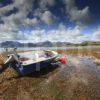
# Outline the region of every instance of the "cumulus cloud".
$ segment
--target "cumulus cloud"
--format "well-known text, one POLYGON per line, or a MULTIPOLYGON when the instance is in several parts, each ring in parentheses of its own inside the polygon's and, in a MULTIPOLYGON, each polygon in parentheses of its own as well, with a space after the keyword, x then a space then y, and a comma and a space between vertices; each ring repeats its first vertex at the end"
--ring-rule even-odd
POLYGON ((10 26, 7 31, 6 29, 7 29, 6 26, 0 26, 0 31, 1 29, 0 36, 0 40, 24 40, 22 41, 26 40, 24 41, 38 42, 49 41, 47 40, 55 42, 58 41, 66 42, 79 43, 85 41, 100 41, 100 27, 93 32, 95 33, 89 34, 83 34, 82 32, 82 28, 80 26, 76 26, 72 28, 68 27, 70 28, 66 28, 62 23, 60 25, 59 23, 58 29, 54 29, 46 31, 45 29, 40 29, 29 31, 24 32, 22 31, 14 31, 16 32, 11 31, 11 30, 10 26), (6 30, 4 33, 3 29, 5 29, 6 30))
POLYGON ((44 29, 34 30, 30 32, 30 36, 28 36, 28 40, 33 40, 31 41, 37 42, 41 41, 41 42, 49 40, 50 41, 56 42, 57 41, 61 41, 74 42, 78 42, 77 39, 77 37, 81 37, 82 36, 81 32, 81 28, 78 26, 77 26, 73 28, 65 28, 66 27, 62 24, 61 23, 58 27, 58 29, 55 29, 47 31, 44 29), (64 28, 64 29, 63 31, 62 28, 64 28))
POLYGON ((23 33, 17 31, 20 26, 23 25, 36 25, 40 23, 41 22, 43 22, 47 24, 51 24, 55 21, 55 17, 48 9, 48 6, 53 6, 55 4, 55 0, 38 0, 38 8, 34 9, 33 10, 34 4, 35 1, 36 3, 36 0, 29 0, 31 1, 25 0, 13 0, 13 2, 12 3, 0 8, 0 20, 1 20, 5 23, 0 24, 0 39, 22 39, 19 37, 24 34, 24 37, 22 36, 24 40, 27 36, 26 37, 27 33, 25 33, 21 32, 23 33), (4 15, 14 9, 15 7, 17 10, 17 12, 14 12, 8 16, 4 15), (27 16, 29 12, 33 12, 33 18, 31 18, 31 19, 27 17, 27 16), (44 10, 44 6, 47 9, 47 10, 44 10))
POLYGON ((56 2, 54 1, 56 0, 39 0, 39 7, 44 10, 47 10, 48 6, 54 6, 56 2))
POLYGON ((1 30, 0 35, 0 37, 1 35, 0 40, 8 39, 6 40, 17 40, 15 39, 20 40, 26 40, 24 41, 28 40, 27 41, 31 40, 33 42, 37 42, 41 41, 41 42, 49 40, 50 41, 63 41, 74 42, 76 41, 76 37, 82 36, 81 32, 81 28, 80 30, 79 26, 77 26, 73 28, 66 28, 63 24, 59 24, 58 29, 55 29, 47 31, 44 29, 40 29, 34 30, 30 32, 26 31, 28 32, 24 32, 20 31, 21 32, 14 31, 16 32, 10 31, 13 30, 9 27, 8 31, 7 29, 6 31, 7 27, 6 29, 7 26, 4 25, 0 26, 0 30, 1 30), (5 27, 5 33, 2 29, 1 31, 2 27, 4 29, 5 27))
MULTIPOLYGON (((25 36, 24 38, 22 33, 17 31, 19 26, 23 25, 26 18, 27 18, 27 13, 28 15, 29 11, 31 11, 33 5, 33 1, 35 0, 30 0, 30 2, 27 0, 14 0, 13 3, 10 4, 6 6, 0 8, 0 13, 1 21, 2 19, 4 23, 2 24, 0 24, 0 40, 6 39, 7 40, 12 39, 10 40, 15 39, 21 39, 22 36, 23 38, 24 40, 25 38, 25 36), (17 12, 12 14, 8 16, 5 16, 5 13, 9 12, 9 11, 14 9, 14 7, 19 10, 17 12)), ((36 24, 37 22, 37 20, 36 19, 32 19, 32 22, 30 21, 33 25, 33 23, 36 24)))
POLYGON ((66 10, 68 11, 66 11, 69 16, 70 20, 74 21, 78 24, 83 24, 81 23, 88 24, 90 21, 90 14, 89 7, 87 6, 80 10, 81 9, 77 9, 79 8, 75 5, 75 0, 64 0, 65 6, 66 4, 66 10))
POLYGON ((36 25, 41 21, 42 23, 42 21, 47 24, 50 24, 54 22, 55 20, 55 16, 48 10, 48 6, 53 6, 55 4, 55 0, 38 0, 38 8, 34 9, 33 10, 34 4, 36 1, 37 0, 29 0, 31 1, 25 0, 13 0, 13 3, 10 4, 6 6, 0 8, 0 17, 2 18, 0 18, 4 23, 5 24, 14 28, 15 28, 22 25, 29 24, 36 25), (15 7, 18 11, 15 13, 10 14, 12 15, 6 16, 5 15, 6 13, 14 9, 15 7), (32 19, 27 18, 27 16, 29 12, 33 12, 33 19, 31 18, 32 19))
POLYGON ((50 11, 45 11, 42 15, 41 20, 45 22, 46 24, 50 24, 54 23, 54 22, 56 18, 50 11))
POLYGON ((1 17, 3 13, 4 14, 9 11, 13 9, 15 7, 11 4, 4 7, 1 7, 0 10, 0 15, 1 17))
POLYGON ((25 39, 26 34, 25 36, 24 33, 20 32, 21 31, 18 32, 17 30, 13 30, 12 27, 8 26, 4 24, 1 24, 0 27, 0 40, 16 40, 25 39))
POLYGON ((4 7, 0 8, 0 14, 1 18, 4 22, 6 25, 11 26, 9 25, 14 26, 16 26, 20 24, 22 24, 23 20, 24 20, 31 9, 33 5, 32 1, 33 3, 33 0, 29 0, 31 1, 29 3, 28 0, 13 0, 15 1, 11 4, 4 7), (8 16, 4 16, 4 13, 6 13, 14 8, 14 7, 18 9, 18 12, 16 13, 11 14, 13 15, 8 16))
POLYGON ((61 23, 60 25, 59 23, 58 29, 55 29, 47 31, 44 29, 37 30, 31 31, 30 35, 31 34, 29 38, 27 39, 34 41, 32 42, 37 42, 41 41, 41 42, 50 40, 49 41, 57 42, 55 41, 59 41, 66 42, 64 41, 69 42, 76 43, 80 43, 84 41, 100 41, 100 28, 97 29, 97 31, 96 29, 94 33, 90 34, 83 34, 82 32, 82 28, 80 26, 76 26, 73 28, 69 28, 71 27, 67 28, 61 23))
POLYGON ((91 40, 94 41, 100 41, 100 25, 94 32, 91 37, 91 40))
MULTIPOLYGON (((75 4, 75 0, 64 0, 64 2, 66 6, 66 12, 68 13, 70 20, 74 21, 79 25, 77 25, 73 28, 66 28, 66 26, 62 24, 62 23, 58 25, 58 29, 54 29, 46 31, 45 29, 40 29, 34 30, 30 32, 26 31, 27 32, 18 31, 18 27, 22 25, 36 25, 41 23, 44 22, 44 23, 49 25, 53 23, 57 20, 56 16, 54 15, 52 11, 50 11, 49 7, 51 7, 55 5, 57 3, 56 0, 14 0, 12 1, 14 2, 4 7, 1 7, 0 10, 0 19, 3 20, 4 23, 0 25, 0 40, 5 40, 3 39, 10 40, 24 40, 24 39, 29 41, 30 40, 34 41, 32 42, 45 41, 49 40, 52 41, 59 41, 76 42, 80 42, 88 40, 91 36, 82 34, 82 30, 80 26, 78 26, 82 23, 86 23, 89 22, 90 16, 89 6, 82 9, 78 9, 78 8, 75 4), (9 15, 10 16, 5 16, 6 13, 14 9, 14 6, 17 10, 18 8, 18 11, 9 15), (30 11, 33 15, 31 19, 26 16, 29 14, 30 11), (34 7, 34 2, 35 2, 37 1, 37 7, 34 7)), ((100 28, 93 33, 92 38, 92 40, 99 40, 100 36, 100 28)))
POLYGON ((27 18, 26 20, 25 18, 25 22, 24 20, 25 24, 32 25, 36 25, 40 23, 40 21, 36 18, 31 19, 27 18))

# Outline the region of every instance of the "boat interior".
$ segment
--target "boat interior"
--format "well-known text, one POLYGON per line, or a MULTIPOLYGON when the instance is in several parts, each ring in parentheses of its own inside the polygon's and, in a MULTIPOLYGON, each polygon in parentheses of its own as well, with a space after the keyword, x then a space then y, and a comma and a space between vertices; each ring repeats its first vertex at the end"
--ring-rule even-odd
POLYGON ((18 55, 20 56, 19 59, 22 65, 26 65, 34 63, 37 63, 43 61, 48 60, 57 56, 57 53, 53 51, 30 51, 32 52, 19 53, 18 55))

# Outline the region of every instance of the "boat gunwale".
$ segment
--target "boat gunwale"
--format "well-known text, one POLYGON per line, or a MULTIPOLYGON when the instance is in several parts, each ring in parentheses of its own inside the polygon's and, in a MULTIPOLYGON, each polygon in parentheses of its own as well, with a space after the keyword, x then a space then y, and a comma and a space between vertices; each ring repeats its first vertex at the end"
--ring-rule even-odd
MULTIPOLYGON (((40 60, 36 60, 35 63, 33 59, 31 59, 26 61, 25 60, 23 64, 23 60, 21 65, 23 66, 27 66, 33 64, 40 63, 48 60, 53 59, 57 57, 58 57, 58 53, 54 51, 52 51, 52 55, 53 54, 51 57, 47 57, 47 58, 40 60), (28 61, 32 61, 30 62, 25 64, 25 62, 27 62, 28 61)), ((48 50, 46 51, 50 51, 52 50, 48 50)), ((29 51, 28 53, 30 53, 29 51)), ((21 54, 20 52, 19 54, 21 54)), ((25 53, 26 53, 26 52, 25 51, 25 53)))
POLYGON ((22 66, 26 66, 34 64, 39 63, 52 59, 56 58, 58 55, 55 55, 55 56, 48 58, 44 60, 33 62, 25 64, 21 64, 22 66))

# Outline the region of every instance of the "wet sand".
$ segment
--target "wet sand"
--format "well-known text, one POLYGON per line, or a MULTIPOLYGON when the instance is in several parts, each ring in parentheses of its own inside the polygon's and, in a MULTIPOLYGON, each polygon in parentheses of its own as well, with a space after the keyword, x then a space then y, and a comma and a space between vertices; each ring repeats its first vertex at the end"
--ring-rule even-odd
POLYGON ((77 50, 72 52, 72 50, 63 50, 58 50, 58 52, 64 55, 68 54, 67 55, 67 64, 65 65, 53 66, 41 71, 42 72, 35 73, 22 77, 18 77, 17 73, 13 70, 10 68, 9 68, 4 72, 1 74, 0 75, 0 100, 100 100, 100 66, 99 61, 97 65, 97 62, 94 60, 99 60, 99 58, 100 54, 97 55, 97 54, 99 50, 96 49, 94 52, 94 50, 90 50, 92 51, 91 53, 84 50, 82 50, 86 52, 81 53, 83 52, 80 49, 80 53, 74 53, 78 51, 77 50), (92 54, 91 56, 89 55, 92 54))

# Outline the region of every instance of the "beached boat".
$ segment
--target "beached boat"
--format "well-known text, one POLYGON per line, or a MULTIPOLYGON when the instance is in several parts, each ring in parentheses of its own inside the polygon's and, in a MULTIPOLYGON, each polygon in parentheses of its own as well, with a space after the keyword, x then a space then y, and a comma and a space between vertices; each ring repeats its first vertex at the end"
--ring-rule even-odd
POLYGON ((58 53, 54 51, 29 51, 31 52, 27 52, 16 54, 10 54, 8 59, 6 60, 5 64, 7 64, 15 69, 19 74, 24 75, 31 73, 35 71, 40 71, 42 68, 47 67, 58 57, 58 53))

